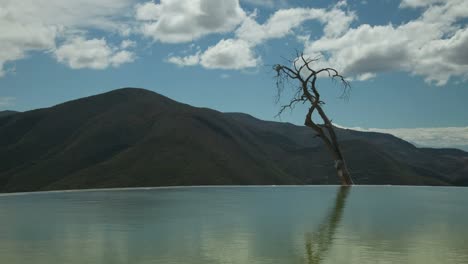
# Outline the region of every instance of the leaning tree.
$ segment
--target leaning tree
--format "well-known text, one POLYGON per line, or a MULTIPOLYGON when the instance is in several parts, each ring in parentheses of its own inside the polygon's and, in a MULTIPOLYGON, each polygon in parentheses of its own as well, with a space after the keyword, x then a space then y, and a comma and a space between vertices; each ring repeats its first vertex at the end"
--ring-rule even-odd
POLYGON ((304 124, 315 132, 315 137, 319 137, 323 142, 335 161, 335 168, 342 185, 352 185, 353 183, 351 176, 345 162, 332 122, 325 113, 323 109, 324 101, 321 100, 320 94, 317 88, 317 80, 320 74, 340 82, 343 87, 343 97, 347 97, 350 86, 349 82, 334 68, 326 68, 314 69, 313 64, 320 60, 317 58, 311 59, 300 53, 292 60, 288 60, 289 66, 277 64, 272 68, 276 71, 276 83, 278 91, 278 101, 284 89, 285 83, 295 82, 298 86, 293 86, 295 90, 295 94, 288 104, 281 106, 277 116, 282 114, 285 109, 293 109, 297 103, 306 103, 310 105, 305 120, 304 124), (323 124, 317 124, 313 118, 316 112, 319 118, 323 121, 323 124))

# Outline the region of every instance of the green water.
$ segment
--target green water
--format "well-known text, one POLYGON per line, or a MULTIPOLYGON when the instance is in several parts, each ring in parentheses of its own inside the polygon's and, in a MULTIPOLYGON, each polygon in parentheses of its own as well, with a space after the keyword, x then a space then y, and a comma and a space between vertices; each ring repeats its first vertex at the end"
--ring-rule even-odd
POLYGON ((412 187, 354 187, 350 189, 335 187, 221 187, 199 188, 153 189, 44 193, 7 196, 0 196, 0 263, 16 264, 95 263, 162 263, 166 264, 187 263, 252 263, 256 264, 321 263, 468 263, 468 188, 412 187))

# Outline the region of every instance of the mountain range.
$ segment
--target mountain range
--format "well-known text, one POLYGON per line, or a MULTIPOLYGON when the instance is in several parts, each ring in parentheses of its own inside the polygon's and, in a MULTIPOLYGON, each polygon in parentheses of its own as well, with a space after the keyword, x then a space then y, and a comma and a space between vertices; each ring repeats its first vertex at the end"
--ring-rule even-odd
MULTIPOLYGON (((286 123, 259 120, 247 114, 239 113, 224 113, 205 108, 199 108, 177 102, 151 91, 135 88, 123 88, 102 94, 71 101, 51 107, 24 112, 0 111, 0 192, 12 192, 65 189, 189 185, 279 185, 302 184, 337 184, 338 180, 333 167, 333 162, 319 139, 315 138, 309 128, 286 123)), ((468 153, 457 149, 441 149, 419 148, 403 140, 388 134, 364 132, 335 128, 353 178, 357 184, 432 185, 468 185, 468 153)))

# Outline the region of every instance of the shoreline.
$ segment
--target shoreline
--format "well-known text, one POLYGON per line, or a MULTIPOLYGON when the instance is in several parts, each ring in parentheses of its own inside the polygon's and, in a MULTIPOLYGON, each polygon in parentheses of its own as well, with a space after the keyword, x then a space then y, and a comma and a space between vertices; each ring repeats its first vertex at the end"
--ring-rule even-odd
MULTIPOLYGON (((342 185, 194 185, 192 186, 166 186, 144 187, 127 187, 105 188, 76 189, 62 190, 39 191, 23 192, 0 193, 0 197, 11 196, 16 196, 29 195, 40 194, 63 193, 90 192, 102 192, 125 191, 152 190, 163 190, 180 189, 213 188, 296 188, 305 187, 309 188, 332 187, 339 187, 342 185)), ((468 186, 440 186, 418 185, 354 185, 350 188, 371 187, 385 187, 390 188, 394 187, 403 188, 468 188, 468 186)))

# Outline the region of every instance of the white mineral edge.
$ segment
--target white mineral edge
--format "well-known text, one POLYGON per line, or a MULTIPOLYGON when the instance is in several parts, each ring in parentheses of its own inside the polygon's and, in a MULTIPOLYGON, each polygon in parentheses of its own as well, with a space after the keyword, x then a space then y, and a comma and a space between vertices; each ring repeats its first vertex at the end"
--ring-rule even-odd
MULTIPOLYGON (((176 189, 206 188, 255 188, 259 187, 280 188, 286 188, 309 187, 339 187, 342 185, 199 185, 195 186, 170 186, 148 187, 109 188, 83 189, 60 190, 44 191, 21 192, 11 193, 0 193, 0 197, 11 196, 29 195, 38 194, 63 193, 86 192, 97 192, 95 191, 104 192, 121 191, 144 190, 176 189)), ((404 185, 353 185, 352 188, 369 187, 390 187, 427 188, 431 187, 442 188, 468 188, 465 186, 442 186, 404 185)))

